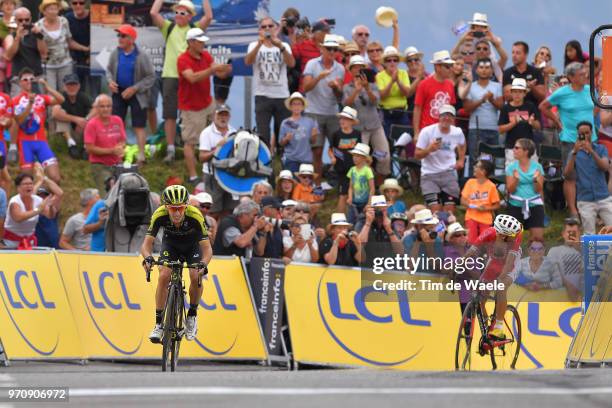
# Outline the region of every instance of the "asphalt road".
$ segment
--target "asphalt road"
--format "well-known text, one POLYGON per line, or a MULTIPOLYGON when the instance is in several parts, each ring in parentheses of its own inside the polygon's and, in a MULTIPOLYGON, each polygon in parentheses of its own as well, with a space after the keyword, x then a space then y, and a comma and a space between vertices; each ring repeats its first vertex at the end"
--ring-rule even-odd
POLYGON ((254 407, 376 407, 491 407, 536 408, 555 407, 612 407, 612 369, 583 369, 556 371, 476 372, 471 373, 383 371, 364 369, 320 369, 288 372, 284 370, 254 365, 203 363, 183 364, 176 373, 161 373, 158 365, 93 362, 83 365, 67 363, 13 362, 10 368, 0 368, 0 387, 14 386, 27 387, 69 387, 69 403, 44 403, 0 402, 0 407, 50 406, 129 407, 254 407))

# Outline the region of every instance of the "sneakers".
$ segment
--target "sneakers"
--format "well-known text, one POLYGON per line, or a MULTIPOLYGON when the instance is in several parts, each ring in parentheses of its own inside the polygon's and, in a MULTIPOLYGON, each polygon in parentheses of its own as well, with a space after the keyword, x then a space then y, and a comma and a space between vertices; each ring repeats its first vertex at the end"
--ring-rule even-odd
POLYGON ((498 327, 494 328, 488 332, 489 337, 491 337, 497 339, 505 339, 505 335, 503 327, 497 328, 498 327))
POLYGON ((72 145, 68 147, 68 151, 69 155, 72 159, 79 160, 81 157, 81 153, 76 145, 72 145))
POLYGON ((175 150, 173 149, 168 149, 166 155, 163 160, 164 163, 168 164, 172 163, 175 159, 175 150))
POLYGON ((163 330, 161 324, 156 324, 154 328, 151 332, 149 336, 150 341, 153 343, 158 344, 161 342, 161 338, 163 333, 163 330))
POLYGON ((196 316, 187 316, 186 323, 186 332, 185 334, 186 340, 191 341, 196 338, 197 330, 197 325, 196 316))

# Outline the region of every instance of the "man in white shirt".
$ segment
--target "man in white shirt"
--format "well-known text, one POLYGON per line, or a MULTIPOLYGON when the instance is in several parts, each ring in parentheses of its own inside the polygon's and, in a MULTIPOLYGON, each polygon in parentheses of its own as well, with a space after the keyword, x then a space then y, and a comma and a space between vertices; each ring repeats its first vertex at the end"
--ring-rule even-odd
POLYGON ((443 105, 439 110, 439 123, 427 126, 421 130, 416 146, 415 158, 421 161, 421 189, 426 202, 432 212, 443 210, 453 213, 460 196, 457 171, 463 170, 466 150, 465 137, 461 129, 453 125, 456 114, 455 108, 451 105, 443 105))
POLYGON ((228 137, 236 131, 229 123, 231 115, 231 111, 228 105, 221 105, 216 108, 212 123, 201 132, 199 140, 199 159, 203 162, 202 172, 202 176, 206 191, 212 196, 213 202, 210 210, 211 216, 219 217, 224 210, 228 215, 234 207, 239 203, 231 195, 220 187, 213 176, 213 171, 211 161, 212 160, 216 149, 226 143, 228 137))
POLYGON ((281 122, 290 115, 283 102, 289 95, 287 72, 287 67, 294 68, 295 60, 292 54, 291 47, 277 38, 277 23, 271 17, 265 17, 259 23, 259 39, 249 44, 245 61, 246 65, 253 65, 253 92, 255 96, 255 107, 256 123, 259 137, 269 146, 271 146, 270 133, 271 135, 270 122, 274 116, 274 135, 278 135, 281 122))

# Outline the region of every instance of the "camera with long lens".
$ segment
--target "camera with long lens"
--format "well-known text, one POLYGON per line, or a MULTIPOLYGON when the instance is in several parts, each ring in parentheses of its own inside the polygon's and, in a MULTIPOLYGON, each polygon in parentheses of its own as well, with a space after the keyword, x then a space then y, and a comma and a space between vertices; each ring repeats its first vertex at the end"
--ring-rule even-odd
POLYGON ((290 222, 286 220, 284 220, 268 217, 264 217, 265 221, 268 223, 272 224, 274 228, 279 228, 285 230, 289 230, 290 228, 290 222))
MULTIPOLYGON (((431 240, 432 240, 436 239, 437 235, 438 235, 436 231, 434 230, 430 230, 429 232, 428 230, 428 235, 431 240)), ((416 238, 418 241, 422 241, 422 237, 421 236, 417 231, 416 238)))
POLYGON ((290 28, 296 26, 296 22, 297 24, 299 20, 299 18, 295 16, 290 16, 285 18, 285 25, 290 28))

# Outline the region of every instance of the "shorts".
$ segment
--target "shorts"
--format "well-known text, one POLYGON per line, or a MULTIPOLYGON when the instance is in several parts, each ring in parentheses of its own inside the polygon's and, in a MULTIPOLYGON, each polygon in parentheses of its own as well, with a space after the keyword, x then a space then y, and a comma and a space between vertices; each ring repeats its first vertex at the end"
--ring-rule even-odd
POLYGON ((437 204, 448 205, 456 205, 459 203, 460 191, 456 171, 453 170, 444 172, 432 174, 422 175, 420 184, 423 195, 428 206, 437 204))
POLYGON ((212 101, 207 107, 199 111, 181 111, 181 120, 180 124, 181 130, 181 137, 185 144, 198 145, 201 132, 212 122, 212 120, 216 104, 212 101))
MULTIPOLYGON (((564 169, 572 152, 575 144, 573 143, 565 142, 561 142, 561 147, 563 167, 564 169)), ((570 181, 575 181, 577 179, 575 168, 571 173, 566 176, 564 176, 564 179, 570 181)))
POLYGON ((163 119, 172 119, 176 120, 178 116, 177 114, 178 108, 178 88, 179 82, 178 78, 162 78, 162 97, 163 110, 162 115, 163 119))
POLYGON ((339 123, 338 119, 335 114, 331 115, 324 115, 311 113, 307 113, 304 115, 313 119, 317 122, 319 129, 319 133, 314 143, 311 143, 311 148, 322 147, 325 145, 325 137, 331 146, 331 140, 332 136, 339 128, 339 123))
POLYGON ((543 205, 537 205, 530 208, 530 213, 529 218, 525 220, 522 213, 522 208, 510 204, 507 208, 507 213, 513 216, 523 224, 524 229, 539 228, 544 228, 544 223, 545 213, 543 205))
POLYGON ((188 245, 167 242, 163 240, 161 245, 159 261, 174 261, 181 260, 189 264, 192 264, 200 262, 201 256, 199 243, 194 244, 186 244, 188 245))
POLYGON ((341 195, 348 195, 349 186, 350 184, 350 180, 349 178, 345 176, 339 175, 338 178, 338 194, 341 195))
POLYGON ((19 150, 20 166, 23 168, 29 168, 33 167, 34 162, 37 161, 41 163, 45 167, 53 164, 57 164, 57 159, 49 146, 48 142, 36 140, 32 141, 28 140, 19 141, 19 150))
POLYGON ((132 127, 137 128, 142 128, 146 127, 147 117, 146 109, 142 108, 138 100, 136 95, 132 96, 129 100, 125 100, 121 95, 121 93, 125 89, 119 88, 119 92, 112 95, 113 104, 112 111, 113 115, 119 116, 124 122, 129 108, 132 127))
POLYGON ((231 211, 239 204, 239 200, 233 198, 232 194, 222 189, 214 178, 214 176, 210 174, 203 174, 202 178, 204 182, 205 191, 211 195, 213 203, 210 210, 211 213, 217 213, 223 210, 231 211))
MULTIPOLYGON (((502 271, 505 264, 505 260, 499 260, 491 258, 488 262, 480 278, 481 280, 486 282, 490 282, 496 279, 500 276, 502 271)), ((507 275, 513 283, 516 279, 520 268, 521 260, 521 252, 520 250, 517 252, 509 252, 515 254, 515 257, 513 269, 507 275)))

